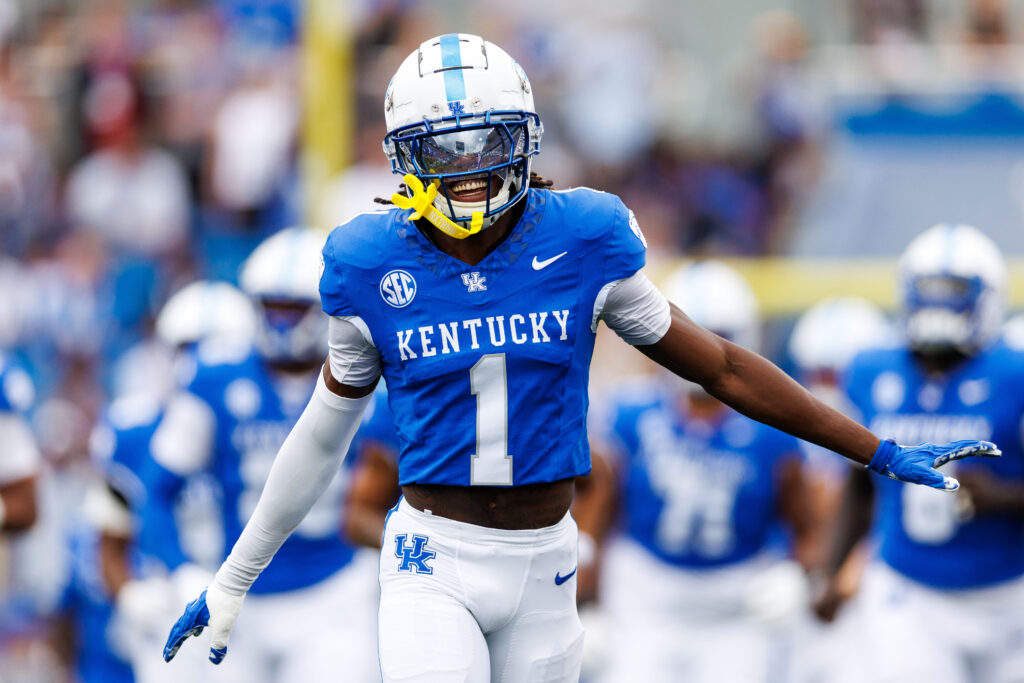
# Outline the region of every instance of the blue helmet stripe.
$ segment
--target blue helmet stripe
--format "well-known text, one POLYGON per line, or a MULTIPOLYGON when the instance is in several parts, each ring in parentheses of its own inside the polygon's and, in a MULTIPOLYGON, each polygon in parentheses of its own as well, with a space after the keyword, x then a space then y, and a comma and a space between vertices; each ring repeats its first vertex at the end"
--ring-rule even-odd
POLYGON ((440 44, 442 60, 442 67, 447 69, 444 73, 445 86, 447 101, 465 100, 466 93, 463 69, 450 67, 462 67, 460 40, 458 34, 447 34, 440 37, 440 44))

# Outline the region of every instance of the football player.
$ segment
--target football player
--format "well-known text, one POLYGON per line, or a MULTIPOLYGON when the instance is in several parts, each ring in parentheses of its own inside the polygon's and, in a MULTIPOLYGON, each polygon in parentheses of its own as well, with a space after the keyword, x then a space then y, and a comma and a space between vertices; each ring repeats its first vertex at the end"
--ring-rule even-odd
MULTIPOLYGON (((896 343, 896 331, 883 312, 871 302, 856 296, 828 297, 805 311, 796 322, 789 340, 789 354, 794 363, 798 380, 819 399, 855 418, 858 414, 845 395, 842 381, 849 364, 858 353, 866 349, 890 346, 896 343)), ((825 623, 813 618, 803 619, 796 637, 804 645, 792 653, 792 681, 814 681, 822 683, 858 683, 863 680, 863 658, 848 646, 864 626, 855 610, 847 609, 837 618, 825 623)), ((807 468, 815 503, 815 514, 818 519, 834 521, 843 495, 848 468, 845 460, 816 445, 801 442, 807 461, 807 468)), ((855 593, 869 555, 868 543, 863 543, 846 560, 835 584, 846 597, 855 593)), ((815 570, 820 570, 828 550, 823 538, 823 547, 816 552, 815 570)), ((814 571, 814 590, 823 590, 822 572, 814 571)))
MULTIPOLYGON (((848 483, 832 566, 838 569, 850 548, 868 531, 874 505, 879 557, 866 574, 861 592, 868 628, 858 636, 870 680, 999 683, 1024 680, 1024 457, 1021 444, 1021 426, 1024 415, 1024 354, 1007 346, 1000 337, 1006 286, 1006 267, 998 248, 982 233, 971 226, 943 224, 925 231, 909 244, 899 264, 899 296, 906 343, 898 348, 864 352, 855 358, 848 373, 848 394, 865 423, 906 443, 964 438, 998 440, 1005 454, 999 459, 956 462, 955 474, 963 485, 955 496, 853 472, 848 483)), ((820 605, 826 616, 834 611, 842 591, 834 585, 820 605)))
MULTIPOLYGON (((323 236, 310 228, 286 228, 263 242, 243 264, 239 286, 256 303, 258 324, 255 347, 212 340, 199 345, 195 369, 184 390, 173 397, 153 438, 152 451, 155 462, 182 482, 198 472, 211 472, 222 487, 222 522, 227 543, 233 543, 252 514, 279 449, 312 395, 326 351, 327 317, 320 309, 316 273, 323 236)), ((341 513, 351 462, 339 469, 343 453, 329 453, 333 466, 320 471, 318 485, 324 492, 278 555, 278 561, 252 587, 251 607, 239 624, 237 646, 240 656, 229 665, 232 681, 379 681, 373 616, 376 603, 375 562, 354 561, 354 548, 341 539, 341 513)), ((152 492, 153 504, 168 503, 173 489, 165 485, 152 492)), ((287 486, 301 488, 315 482, 297 480, 287 486)), ((323 445, 330 443, 327 435, 317 434, 323 445)))
MULTIPOLYGON (((808 588, 803 568, 790 559, 780 540, 783 525, 790 530, 795 554, 810 566, 809 552, 820 543, 797 439, 738 414, 697 386, 665 373, 621 388, 609 413, 605 448, 618 474, 621 538, 611 540, 604 555, 600 596, 610 624, 608 663, 602 681, 768 681, 785 667, 781 644, 808 607, 808 588)), ((669 277, 662 289, 668 299, 688 312, 692 320, 724 338, 751 350, 759 347, 760 321, 753 293, 739 274, 721 262, 707 261, 684 266, 669 277)), ((576 512, 581 529, 590 525, 576 512)))
POLYGON ((323 250, 320 302, 330 317, 330 354, 312 399, 283 445, 250 521, 211 586, 189 606, 169 636, 165 656, 171 658, 185 638, 210 624, 213 661, 223 660, 230 631, 250 586, 327 486, 382 373, 401 442, 399 478, 404 497, 387 522, 380 562, 379 655, 384 681, 577 679, 584 637, 576 609, 577 530, 569 511, 575 478, 590 469, 586 424, 588 374, 596 327, 601 320, 656 361, 746 414, 887 473, 945 489, 957 484, 931 467, 952 457, 996 451, 989 442, 906 449, 884 440, 819 402, 768 361, 695 325, 657 291, 642 272, 646 243, 632 213, 613 195, 582 188, 559 192, 530 171, 543 131, 525 71, 503 49, 474 35, 448 34, 425 41, 402 63, 385 92, 386 152, 408 191, 392 196, 395 209, 359 215, 332 233, 323 250))
MULTIPOLYGON (((75 564, 83 569, 69 587, 78 591, 70 598, 86 612, 77 616, 80 637, 87 629, 94 632, 102 611, 85 558, 95 557, 106 593, 114 597, 116 615, 124 628, 109 627, 119 641, 115 652, 129 656, 135 676, 142 683, 180 680, 189 676, 184 667, 194 666, 194 661, 168 668, 154 659, 170 604, 209 580, 209 570, 199 566, 194 556, 181 550, 174 517, 181 505, 148 505, 150 493, 178 483, 151 460, 150 443, 161 420, 168 397, 163 381, 140 382, 141 388, 116 398, 105 408, 90 440, 92 458, 104 479, 88 493, 86 512, 97 539, 84 532, 75 547, 82 556, 75 564)), ((254 336, 256 317, 248 296, 226 282, 204 280, 190 283, 172 295, 161 309, 155 324, 156 339, 170 350, 178 372, 190 373, 197 344, 206 338, 245 343, 254 336)))

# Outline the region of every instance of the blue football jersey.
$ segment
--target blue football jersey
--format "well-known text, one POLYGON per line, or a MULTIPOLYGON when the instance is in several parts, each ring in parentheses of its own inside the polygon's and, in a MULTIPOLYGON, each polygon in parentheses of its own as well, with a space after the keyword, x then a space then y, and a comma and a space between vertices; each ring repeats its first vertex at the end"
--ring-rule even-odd
POLYGON ((588 406, 587 383, 595 336, 593 314, 599 292, 605 284, 631 276, 644 265, 645 245, 632 214, 616 196, 586 189, 567 191, 529 190, 522 218, 505 240, 477 265, 469 266, 438 250, 409 220, 406 209, 362 214, 333 232, 326 243, 320 289, 324 310, 332 316, 358 316, 364 321, 380 355, 400 444, 399 482, 459 485, 520 485, 558 480, 587 473, 590 466, 585 426, 588 406))
POLYGON ((61 610, 72 620, 76 636, 74 645, 76 680, 82 683, 131 683, 135 680, 126 658, 127 635, 114 617, 114 608, 100 574, 98 534, 85 526, 74 529, 69 546, 71 564, 68 580, 61 599, 61 610))
POLYGON ((104 474, 108 484, 125 500, 133 513, 139 514, 146 500, 146 486, 142 478, 149 456, 150 442, 162 418, 160 402, 154 397, 129 396, 115 400, 103 410, 90 441, 91 453, 95 463, 104 474))
MULTIPOLYGON (((234 544, 255 508, 277 453, 311 396, 315 385, 316 373, 311 374, 302 390, 289 398, 262 358, 256 354, 222 353, 215 343, 200 350, 196 372, 188 388, 214 411, 216 422, 211 468, 222 489, 222 520, 225 539, 228 549, 234 544)), ((354 552, 340 537, 342 502, 348 482, 351 464, 347 457, 343 466, 326 491, 253 585, 253 593, 275 593, 309 586, 326 578, 347 564, 354 552)))
MULTIPOLYGON (((999 344, 989 351, 969 359, 941 377, 926 376, 907 349, 868 351, 856 357, 847 376, 848 393, 868 426, 874 433, 910 445, 926 441, 942 443, 958 439, 993 440, 1004 453, 997 459, 971 458, 948 464, 943 469, 953 473, 983 467, 1002 480, 1024 481, 1024 457, 1021 446, 1021 421, 1024 414, 1024 354, 999 344)), ((940 588, 966 588, 986 585, 1024 575, 1024 520, 1007 515, 984 516, 965 521, 957 513, 957 493, 952 494, 880 477, 873 477, 878 493, 876 521, 882 559, 895 569, 917 581, 940 588)))
POLYGON ((611 442, 620 451, 622 530, 665 562, 684 567, 707 568, 737 563, 771 546, 771 542, 779 537, 778 509, 778 465, 784 458, 800 458, 798 439, 727 409, 715 423, 685 418, 678 409, 678 399, 656 384, 625 388, 610 410, 611 442))

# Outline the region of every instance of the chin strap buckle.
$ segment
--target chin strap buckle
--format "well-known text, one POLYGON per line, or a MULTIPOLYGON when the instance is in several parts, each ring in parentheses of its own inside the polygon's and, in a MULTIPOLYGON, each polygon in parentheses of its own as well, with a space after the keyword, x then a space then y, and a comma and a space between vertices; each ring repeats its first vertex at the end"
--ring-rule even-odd
POLYGON ((413 174, 406 174, 403 179, 414 195, 410 197, 397 193, 393 194, 391 198, 392 203, 402 209, 410 209, 414 212, 409 216, 409 220, 417 220, 422 217, 444 233, 456 239, 464 239, 479 232, 483 226, 483 212, 473 211, 470 226, 468 230, 451 220, 433 205, 438 192, 439 181, 435 179, 425 190, 422 180, 413 174))

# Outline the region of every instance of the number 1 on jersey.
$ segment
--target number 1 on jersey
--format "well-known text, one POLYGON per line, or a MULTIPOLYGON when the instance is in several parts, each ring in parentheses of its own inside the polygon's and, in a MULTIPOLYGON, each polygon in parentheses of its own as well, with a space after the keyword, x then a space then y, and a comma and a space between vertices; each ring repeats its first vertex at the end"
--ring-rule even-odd
POLYGON ((507 394, 506 353, 484 355, 470 370, 471 393, 477 397, 476 452, 471 457, 471 485, 509 486, 513 484, 512 456, 507 453, 508 401, 507 394))

